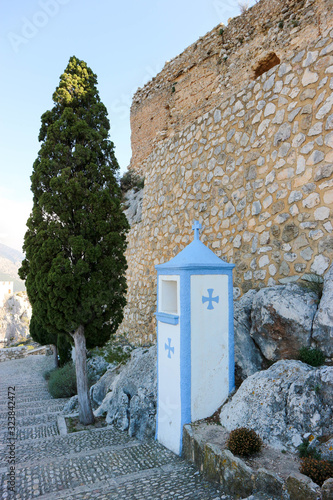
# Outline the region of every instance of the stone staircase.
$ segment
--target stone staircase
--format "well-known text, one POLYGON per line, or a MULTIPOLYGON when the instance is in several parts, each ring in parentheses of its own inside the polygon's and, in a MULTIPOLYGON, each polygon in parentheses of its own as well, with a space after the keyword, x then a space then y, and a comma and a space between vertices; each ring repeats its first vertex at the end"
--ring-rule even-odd
POLYGON ((103 428, 63 435, 58 434, 57 418, 67 400, 52 399, 49 394, 42 373, 53 363, 51 358, 42 355, 0 363, 1 390, 0 394, 0 491, 3 499, 85 499, 129 499, 146 500, 169 499, 214 500, 231 498, 223 494, 220 487, 205 480, 193 466, 152 440, 141 442, 110 426, 103 428), (8 386, 15 386, 15 408, 16 428, 15 451, 15 494, 8 490, 8 432, 7 428, 8 416, 8 386))

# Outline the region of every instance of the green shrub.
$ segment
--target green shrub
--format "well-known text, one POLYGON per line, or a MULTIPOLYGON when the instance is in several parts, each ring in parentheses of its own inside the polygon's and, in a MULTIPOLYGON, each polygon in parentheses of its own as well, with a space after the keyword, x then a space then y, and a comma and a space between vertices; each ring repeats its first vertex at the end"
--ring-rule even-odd
POLYGON ((260 451, 262 446, 262 442, 260 438, 254 430, 243 427, 231 431, 230 435, 228 440, 227 447, 231 452, 237 455, 243 456, 247 456, 251 455, 260 451))
POLYGON ((130 357, 130 352, 127 352, 123 350, 121 346, 112 346, 111 348, 106 351, 104 359, 109 363, 118 363, 116 364, 125 363, 130 357))
POLYGON ((124 193, 131 189, 135 189, 137 191, 143 188, 144 186, 144 178, 142 178, 132 170, 130 168, 120 179, 120 187, 123 193, 124 193))
MULTIPOLYGON (((48 387, 50 394, 55 398, 68 398, 73 396, 77 394, 76 376, 75 369, 75 365, 71 362, 59 368, 54 369, 49 372, 48 387)), ((88 386, 91 387, 95 381, 94 374, 88 371, 88 386)))
POLYGON ((124 363, 130 358, 131 354, 131 349, 126 350, 120 345, 115 345, 110 343, 101 348, 94 348, 91 352, 92 355, 102 356, 108 363, 115 363, 117 364, 124 363))
POLYGON ((77 394, 76 381, 75 368, 74 364, 70 362, 66 364, 62 367, 52 371, 49 378, 48 383, 48 388, 51 395, 55 398, 66 398, 71 397, 77 394))
POLYGON ((333 465, 331 462, 323 460, 319 460, 312 458, 304 458, 301 465, 300 470, 301 473, 311 478, 314 482, 320 486, 328 479, 333 477, 333 465))
POLYGON ((299 352, 299 360, 311 366, 316 367, 321 366, 325 361, 325 357, 324 353, 320 350, 319 349, 306 347, 302 347, 299 352))
POLYGON ((302 444, 298 446, 299 455, 301 458, 305 458, 305 457, 309 458, 313 458, 317 460, 321 460, 321 456, 320 452, 313 447, 310 447, 310 444, 309 439, 303 439, 303 440, 302 444))
POLYGON ((52 372, 56 370, 56 368, 52 368, 54 369, 46 370, 43 374, 43 378, 47 381, 49 380, 52 372))

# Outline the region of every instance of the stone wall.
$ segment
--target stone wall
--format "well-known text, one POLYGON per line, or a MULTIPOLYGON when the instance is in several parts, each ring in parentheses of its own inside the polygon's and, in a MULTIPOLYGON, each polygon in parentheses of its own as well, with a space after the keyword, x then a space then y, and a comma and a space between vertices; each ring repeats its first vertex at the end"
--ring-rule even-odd
POLYGON ((16 359, 24 358, 31 355, 49 355, 53 354, 52 348, 48 346, 44 346, 36 348, 29 346, 16 346, 18 347, 6 348, 0 349, 0 362, 8 361, 16 359))
POLYGON ((331 0, 261 0, 242 15, 231 19, 227 27, 221 24, 191 45, 181 54, 166 63, 162 71, 134 95, 131 110, 131 130, 132 152, 131 167, 141 173, 145 174, 143 162, 154 149, 157 142, 169 137, 182 130, 200 116, 218 106, 222 99, 228 98, 242 88, 244 81, 251 81, 272 65, 286 60, 303 45, 321 35, 326 26, 332 9, 331 0))
MULTIPOLYGON (((191 48, 166 66, 157 78, 136 94, 132 109, 133 167, 145 176, 141 222, 133 224, 128 239, 128 302, 120 332, 128 333, 132 342, 147 343, 155 340, 156 276, 154 265, 170 260, 192 240, 192 221, 197 218, 203 225, 202 240, 220 257, 236 264, 234 275, 235 296, 239 296, 252 288, 295 281, 307 273, 324 274, 332 259, 333 247, 333 228, 331 222, 333 202, 333 20, 326 0, 282 3, 262 1, 247 13, 230 23, 230 29, 241 24, 248 35, 234 43, 235 52, 226 56, 235 62, 229 65, 224 87, 207 97, 205 93, 197 93, 207 104, 198 102, 194 111, 190 99, 181 101, 175 113, 183 113, 183 119, 169 120, 167 137, 161 138, 157 127, 157 139, 152 143, 152 129, 147 126, 146 139, 139 134, 140 116, 148 115, 154 101, 154 120, 157 115, 156 106, 164 107, 164 101, 157 87, 158 82, 163 87, 167 72, 174 74, 174 67, 185 63, 191 48), (258 12, 268 12, 268 4, 281 10, 261 19, 259 30, 258 12), (273 60, 275 65, 258 76, 261 70, 269 68, 273 60), (254 29, 247 21, 255 18, 254 29), (271 51, 273 44, 278 62, 271 51)), ((215 54, 219 27, 196 44, 215 54)), ((198 59, 197 66, 203 69, 209 63, 204 59, 198 59)), ((179 88, 176 84, 173 94, 177 95, 179 88)), ((208 80, 203 80, 205 89, 208 80)))

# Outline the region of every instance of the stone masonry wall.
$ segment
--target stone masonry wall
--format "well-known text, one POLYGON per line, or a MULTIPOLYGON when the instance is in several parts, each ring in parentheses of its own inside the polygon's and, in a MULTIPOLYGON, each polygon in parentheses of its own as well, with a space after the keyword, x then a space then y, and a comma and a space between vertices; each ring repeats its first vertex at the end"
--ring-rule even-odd
POLYGON ((37 348, 22 346, 16 346, 18 347, 6 348, 0 349, 0 362, 11 361, 9 360, 24 358, 28 356, 35 355, 49 355, 53 354, 52 348, 48 346, 44 346, 37 348))
POLYGON ((172 136, 182 130, 200 116, 219 105, 222 98, 226 99, 241 89, 245 80, 250 81, 276 61, 284 61, 308 41, 320 36, 325 28, 332 11, 332 0, 261 0, 242 15, 232 19, 227 26, 219 25, 187 48, 184 52, 165 64, 162 71, 134 95, 131 110, 131 131, 132 151, 131 168, 144 174, 143 162, 155 148, 157 142, 172 136))
MULTIPOLYGON (((235 296, 239 296, 251 288, 295 281, 307 273, 323 274, 330 264, 333 254, 333 228, 331 222, 333 203, 333 19, 327 13, 320 29, 305 27, 306 36, 299 36, 298 26, 289 31, 290 38, 283 57, 278 53, 281 62, 254 79, 244 78, 241 71, 233 77, 239 82, 227 95, 221 92, 219 104, 209 111, 199 115, 183 128, 175 128, 172 136, 159 140, 137 170, 145 174, 142 213, 142 221, 132 226, 128 239, 128 302, 120 333, 128 333, 131 341, 137 343, 147 343, 155 340, 156 282, 155 265, 169 260, 185 247, 193 238, 191 226, 194 219, 199 219, 203 226, 201 239, 220 257, 236 264, 234 275, 235 296)), ((312 22, 316 11, 324 12, 327 2, 320 0, 306 3, 312 7, 312 22)), ((307 9, 306 21, 311 23, 311 11, 307 9)), ((146 96, 148 109, 151 97, 146 96)), ((299 16, 298 20, 301 26, 304 20, 299 16)))

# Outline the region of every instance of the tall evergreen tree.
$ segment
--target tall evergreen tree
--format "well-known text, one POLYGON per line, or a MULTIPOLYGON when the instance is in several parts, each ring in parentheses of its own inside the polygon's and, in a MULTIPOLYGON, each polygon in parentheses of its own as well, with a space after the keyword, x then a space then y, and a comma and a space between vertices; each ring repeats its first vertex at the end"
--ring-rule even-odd
POLYGON ((71 360, 71 348, 72 348, 69 336, 65 334, 61 334, 45 330, 41 325, 37 323, 34 315, 32 315, 30 322, 29 329, 32 339, 42 345, 52 345, 54 354, 55 364, 56 368, 63 365, 71 360))
POLYGON ((127 221, 121 207, 121 194, 115 175, 119 168, 114 152, 114 145, 109 139, 109 123, 105 106, 100 100, 97 88, 97 77, 84 62, 72 56, 53 96, 54 107, 42 115, 39 139, 42 144, 37 158, 34 163, 32 176, 33 208, 27 223, 24 245, 26 257, 20 270, 20 277, 26 280, 26 286, 36 322, 46 330, 61 333, 66 332, 73 337, 76 353, 76 370, 81 423, 88 424, 94 421, 88 390, 86 367, 86 347, 102 346, 116 330, 122 319, 125 302, 126 284, 125 276, 126 262, 125 256, 127 221))

